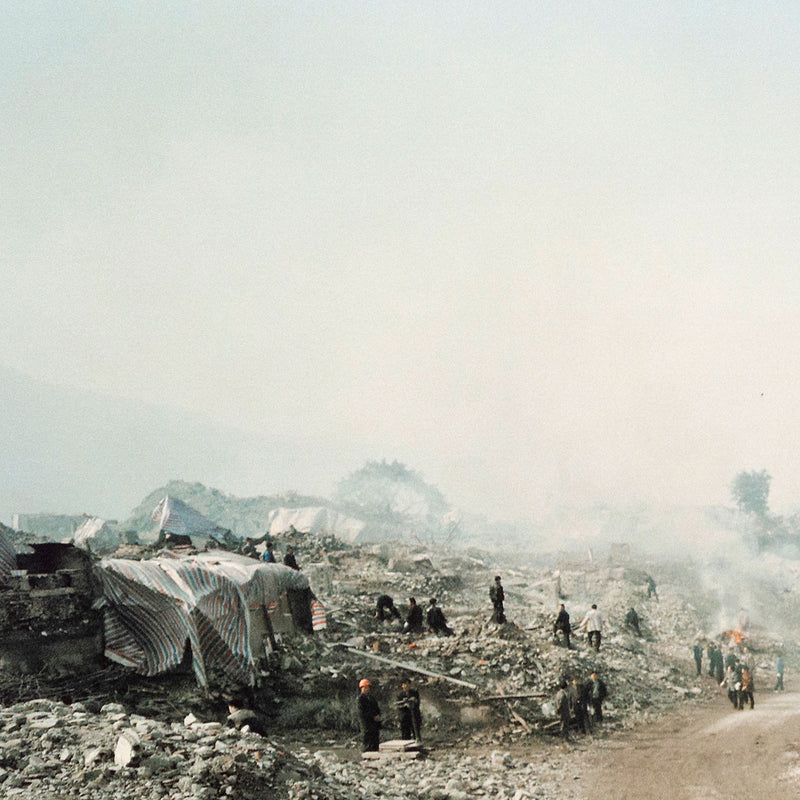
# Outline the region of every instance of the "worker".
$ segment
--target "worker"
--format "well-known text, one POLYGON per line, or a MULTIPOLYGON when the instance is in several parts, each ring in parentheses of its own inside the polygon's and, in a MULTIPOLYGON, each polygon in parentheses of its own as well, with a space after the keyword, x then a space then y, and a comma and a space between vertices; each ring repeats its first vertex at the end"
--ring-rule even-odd
POLYGON ((454 631, 447 625, 446 619, 442 611, 438 606, 436 598, 431 598, 426 617, 429 628, 435 633, 449 636, 454 635, 454 631))
POLYGON ((634 607, 630 607, 625 618, 625 624, 635 632, 637 636, 641 636, 640 623, 640 618, 634 607))
POLYGON ((392 597, 386 594, 381 594, 377 599, 375 615, 380 621, 395 619, 401 619, 401 614, 395 605, 392 597))
POLYGON ((417 603, 414 597, 410 597, 408 601, 409 604, 406 619, 402 630, 406 633, 421 633, 423 630, 423 613, 422 609, 417 603))
POLYGON ((296 560, 293 547, 289 546, 282 562, 287 566, 288 566, 295 570, 301 570, 296 560))
POLYGON ((411 688, 409 677, 402 677, 401 682, 401 690, 397 697, 395 705, 398 710, 402 739, 407 740, 413 739, 420 743, 421 739, 421 722, 420 699, 418 690, 411 688))
POLYGON ((595 649, 599 652, 603 625, 603 619, 598 610, 596 604, 592 604, 591 607, 579 625, 581 627, 586 628, 588 640, 590 646, 594 645, 595 649))
POLYGON ((571 649, 570 638, 571 633, 570 616, 566 610, 564 603, 559 603, 559 610, 553 624, 553 628, 554 638, 557 640, 559 630, 563 635, 567 649, 571 649))
POLYGON ((489 593, 493 606, 492 622, 499 624, 505 624, 507 620, 504 613, 504 589, 501 582, 501 576, 497 575, 494 579, 494 583, 490 587, 489 593))
POLYGON ((381 723, 381 717, 379 705, 371 694, 372 683, 367 679, 362 679, 359 683, 358 709, 363 733, 363 752, 375 752, 379 750, 379 743, 381 723))

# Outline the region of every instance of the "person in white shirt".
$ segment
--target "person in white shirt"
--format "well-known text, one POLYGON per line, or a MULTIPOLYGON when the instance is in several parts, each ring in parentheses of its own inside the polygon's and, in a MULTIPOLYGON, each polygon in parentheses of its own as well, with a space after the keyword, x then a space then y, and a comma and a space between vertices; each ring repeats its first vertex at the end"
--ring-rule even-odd
POLYGON ((603 624, 603 619, 598 610, 596 604, 593 604, 578 627, 586 628, 589 644, 594 646, 598 652, 600 647, 603 624))

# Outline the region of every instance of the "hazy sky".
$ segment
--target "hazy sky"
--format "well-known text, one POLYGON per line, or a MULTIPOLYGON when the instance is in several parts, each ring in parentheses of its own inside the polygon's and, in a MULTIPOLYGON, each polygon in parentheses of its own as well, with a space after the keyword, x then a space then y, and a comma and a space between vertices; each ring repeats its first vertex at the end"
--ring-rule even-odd
MULTIPOLYGON (((535 512, 552 499, 593 499, 728 503, 730 479, 741 469, 765 469, 773 475, 771 506, 783 511, 800 501, 800 336, 800 5, 793 3, 206 3, 26 3, 6 3, 0 40, 0 240, 3 286, 0 296, 0 363, 52 382, 194 410, 248 430, 329 438, 417 469, 454 503, 477 509, 500 504, 513 513, 535 512)), ((331 463, 332 483, 361 464, 331 463)))

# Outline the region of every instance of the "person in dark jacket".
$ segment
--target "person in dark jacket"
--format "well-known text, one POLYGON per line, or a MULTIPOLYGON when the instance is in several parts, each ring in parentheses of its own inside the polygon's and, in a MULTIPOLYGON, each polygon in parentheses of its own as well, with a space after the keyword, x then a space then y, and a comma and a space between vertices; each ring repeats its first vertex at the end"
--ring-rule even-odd
POLYGON ((586 734, 591 733, 592 729, 591 722, 591 718, 589 714, 589 697, 587 684, 582 683, 578 677, 574 677, 568 689, 572 718, 578 730, 586 734))
POLYGON ((640 618, 634 607, 630 607, 625 618, 625 624, 635 632, 637 636, 641 636, 640 623, 640 618))
POLYGON ((371 682, 367 679, 362 679, 359 683, 358 709, 363 733, 363 752, 379 751, 381 720, 380 709, 378 703, 371 695, 371 682))
POLYGON ((703 648, 699 637, 695 642, 693 646, 693 654, 696 666, 696 672, 698 676, 702 674, 702 668, 703 648))
POLYGON ((287 566, 299 571, 300 569, 295 556, 293 547, 289 546, 282 562, 287 566))
POLYGON ((405 633, 421 633, 423 630, 423 613, 422 609, 416 602, 415 597, 410 597, 408 610, 403 629, 405 633))
POLYGON ((397 695, 396 706, 398 710, 401 732, 401 738, 405 740, 413 739, 421 742, 421 717, 419 692, 411 687, 409 678, 405 677, 401 679, 401 692, 397 695))
POLYGON ((507 620, 504 613, 504 589, 501 582, 501 576, 495 576, 494 582, 490 587, 489 593, 493 607, 492 622, 499 624, 505 624, 507 620))
POLYGON ((438 606, 435 598, 431 598, 426 617, 428 626, 434 633, 449 636, 454 635, 454 631, 447 625, 446 619, 442 611, 438 606))
POLYGON ((571 629, 569 613, 566 611, 564 603, 559 603, 559 611, 553 625, 553 629, 554 637, 557 637, 559 631, 563 633, 564 638, 567 649, 571 649, 570 639, 571 629))
POLYGON ((602 679, 600 679, 596 671, 593 671, 590 676, 585 688, 587 698, 593 709, 595 718, 598 722, 602 722, 603 718, 602 711, 602 705, 608 694, 606 685, 602 679))
POLYGON ((386 594, 381 594, 377 599, 375 615, 379 621, 395 619, 401 619, 401 614, 395 605, 392 597, 386 594))

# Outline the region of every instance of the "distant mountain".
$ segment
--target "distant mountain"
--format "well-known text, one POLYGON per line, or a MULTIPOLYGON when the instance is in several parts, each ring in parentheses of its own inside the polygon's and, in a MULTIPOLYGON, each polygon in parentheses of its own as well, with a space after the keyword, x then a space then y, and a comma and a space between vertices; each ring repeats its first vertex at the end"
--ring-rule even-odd
POLYGON ((277 493, 301 487, 306 491, 327 493, 351 464, 342 452, 329 444, 277 436, 269 438, 226 427, 184 411, 55 386, 0 366, 0 453, 4 466, 4 478, 0 485, 0 519, 10 525, 12 513, 86 513, 111 519, 126 519, 133 506, 154 488, 178 477, 201 482, 243 495, 277 493))

